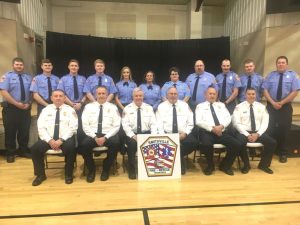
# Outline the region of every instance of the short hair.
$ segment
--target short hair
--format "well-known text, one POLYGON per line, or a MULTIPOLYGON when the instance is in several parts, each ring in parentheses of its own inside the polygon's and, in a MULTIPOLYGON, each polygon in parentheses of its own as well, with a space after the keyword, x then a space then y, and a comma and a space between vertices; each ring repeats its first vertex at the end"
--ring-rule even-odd
POLYGON ((252 90, 256 92, 256 89, 252 87, 250 87, 246 89, 246 92, 250 90, 252 91, 252 90))
POLYGON ((98 63, 105 65, 105 62, 101 59, 96 59, 94 62, 94 66, 98 63))
POLYGON ((152 70, 148 70, 144 75, 144 79, 146 80, 146 77, 148 73, 152 73, 153 77, 153 82, 155 79, 155 74, 152 70))
POLYGON ((69 60, 69 61, 68 65, 73 62, 77 63, 79 66, 79 61, 76 59, 73 59, 69 60))
POLYGON ((253 63, 254 65, 254 60, 250 59, 246 59, 244 62, 244 66, 246 64, 253 63))
POLYGON ((223 62, 227 61, 231 63, 230 59, 229 59, 226 58, 222 60, 221 64, 223 64, 223 62))
POLYGON ((12 64, 16 63, 14 62, 19 62, 24 63, 24 60, 20 57, 16 57, 12 59, 12 64))
POLYGON ((169 70, 169 72, 170 76, 173 71, 179 73, 179 69, 176 67, 171 67, 169 70))
POLYGON ((56 89, 52 91, 51 96, 52 96, 54 92, 60 92, 64 94, 65 95, 66 95, 64 91, 60 89, 56 89))
POLYGON ((144 94, 143 90, 141 88, 137 87, 133 89, 132 95, 133 97, 135 93, 138 92, 142 92, 144 94))
POLYGON ((285 56, 278 56, 276 60, 276 64, 277 63, 279 59, 285 59, 288 65, 288 58, 285 56))
POLYGON ((170 86, 167 90, 167 94, 170 90, 170 89, 174 88, 178 94, 177 88, 173 86, 170 86))
POLYGON ((208 86, 207 90, 210 89, 215 89, 217 91, 216 87, 212 84, 208 86))
POLYGON ((201 59, 199 59, 195 61, 194 65, 199 61, 201 61, 203 65, 205 65, 204 61, 201 59))
POLYGON ((50 59, 44 59, 41 61, 41 65, 48 63, 51 63, 52 65, 52 63, 50 59))
POLYGON ((106 86, 102 85, 101 85, 97 87, 96 90, 96 91, 101 88, 106 90, 107 94, 108 92, 108 90, 106 86))

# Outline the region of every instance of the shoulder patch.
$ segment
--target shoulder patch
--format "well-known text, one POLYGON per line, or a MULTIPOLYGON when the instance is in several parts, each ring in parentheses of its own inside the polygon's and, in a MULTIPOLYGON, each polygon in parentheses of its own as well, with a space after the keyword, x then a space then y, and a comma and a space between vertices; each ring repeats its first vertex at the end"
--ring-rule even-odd
POLYGON ((240 81, 240 77, 236 74, 235 76, 236 80, 240 81))
POLYGON ((0 82, 4 82, 6 78, 6 75, 2 75, 0 79, 0 82))

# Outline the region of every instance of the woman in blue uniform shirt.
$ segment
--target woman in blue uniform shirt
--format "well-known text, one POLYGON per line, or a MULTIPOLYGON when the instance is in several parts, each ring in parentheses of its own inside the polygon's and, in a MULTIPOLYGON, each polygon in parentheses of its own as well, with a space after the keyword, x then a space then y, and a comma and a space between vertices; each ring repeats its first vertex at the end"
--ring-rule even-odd
POLYGON ((139 87, 144 93, 144 102, 152 106, 154 110, 155 112, 158 106, 161 101, 160 88, 160 86, 156 84, 154 84, 155 79, 155 75, 153 71, 150 70, 146 72, 144 78, 146 82, 146 83, 141 84, 139 87))
POLYGON ((166 98, 167 91, 170 87, 174 86, 177 90, 178 94, 178 99, 183 101, 188 102, 188 101, 190 97, 190 90, 187 84, 179 80, 179 69, 176 67, 171 67, 169 70, 170 80, 164 84, 161 90, 161 96, 163 101, 164 101, 168 100, 166 98))
POLYGON ((119 109, 119 110, 123 111, 124 107, 132 102, 132 95, 133 89, 137 87, 136 83, 132 80, 132 76, 131 71, 129 67, 126 66, 121 69, 121 75, 120 80, 116 85, 117 89, 117 93, 115 99, 115 101, 119 109))

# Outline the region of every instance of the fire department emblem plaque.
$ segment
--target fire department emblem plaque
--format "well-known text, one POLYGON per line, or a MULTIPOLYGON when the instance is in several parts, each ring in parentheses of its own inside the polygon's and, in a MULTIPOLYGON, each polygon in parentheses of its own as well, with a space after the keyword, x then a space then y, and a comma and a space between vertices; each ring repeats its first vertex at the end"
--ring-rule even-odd
POLYGON ((139 145, 138 151, 139 169, 138 167, 139 175, 139 179, 144 179, 141 177, 154 178, 175 178, 181 177, 180 170, 180 162, 179 139, 178 134, 171 134, 163 136, 138 135, 138 147, 139 145))

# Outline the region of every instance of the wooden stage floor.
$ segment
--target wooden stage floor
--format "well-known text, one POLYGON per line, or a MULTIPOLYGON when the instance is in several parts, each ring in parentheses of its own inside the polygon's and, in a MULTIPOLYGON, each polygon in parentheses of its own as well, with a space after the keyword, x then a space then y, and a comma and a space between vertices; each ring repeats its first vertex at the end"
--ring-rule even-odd
MULTIPOLYGON (((17 158, 15 163, 8 164, 3 156, 0 156, 0 225, 43 224, 75 225, 94 224, 184 224, 217 225, 225 224, 254 225, 270 224, 274 225, 292 225, 300 224, 300 158, 290 158, 287 164, 280 164, 275 155, 272 165, 275 174, 270 175, 256 169, 257 161, 251 161, 252 168, 248 175, 241 174, 236 168, 233 178, 217 170, 212 176, 205 176, 201 171, 198 163, 193 164, 190 155, 189 168, 186 175, 179 180, 165 181, 148 181, 128 180, 127 173, 123 173, 121 165, 116 174, 111 176, 107 182, 101 182, 99 178, 100 174, 98 170, 96 179, 94 183, 87 183, 82 175, 82 159, 78 155, 78 166, 75 172, 74 184, 68 185, 64 184, 63 169, 50 169, 46 171, 48 179, 41 185, 37 187, 32 187, 33 171, 31 160, 21 158, 17 158)), ((118 163, 121 164, 121 158, 118 158, 118 163)), ((56 161, 57 157, 51 159, 56 161)))

